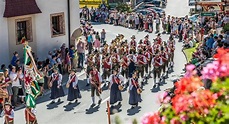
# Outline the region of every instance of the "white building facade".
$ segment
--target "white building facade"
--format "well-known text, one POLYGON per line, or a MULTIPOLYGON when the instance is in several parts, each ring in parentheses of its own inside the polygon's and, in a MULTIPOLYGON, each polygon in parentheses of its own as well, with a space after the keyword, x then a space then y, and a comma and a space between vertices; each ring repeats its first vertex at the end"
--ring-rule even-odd
POLYGON ((71 34, 78 28, 80 27, 79 8, 79 0, 19 0, 0 0, 0 44, 1 42, 0 49, 0 64, 4 63, 7 65, 10 61, 13 55, 13 52, 17 51, 20 57, 23 58, 23 46, 20 41, 25 38, 29 43, 39 60, 43 60, 47 58, 48 51, 52 51, 55 48, 59 48, 64 42, 68 47, 71 34), (17 7, 13 8, 14 4, 8 2, 15 2, 21 2, 23 3, 17 3, 17 7), (20 9, 20 5, 21 4, 22 9, 20 9))

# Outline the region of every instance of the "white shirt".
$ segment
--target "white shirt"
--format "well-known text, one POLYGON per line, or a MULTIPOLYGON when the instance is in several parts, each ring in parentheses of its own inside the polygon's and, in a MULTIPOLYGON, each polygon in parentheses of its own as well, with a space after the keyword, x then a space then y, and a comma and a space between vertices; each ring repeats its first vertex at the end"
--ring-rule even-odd
MULTIPOLYGON (((57 80, 59 87, 61 85, 62 79, 62 74, 58 74, 59 78, 58 76, 58 82, 57 80)), ((52 79, 57 77, 53 76, 57 74, 53 73, 52 72, 51 78, 52 76, 52 79)))
POLYGON ((137 59, 135 55, 131 54, 127 56, 130 63, 131 59, 132 59, 135 64, 137 61, 137 59))
MULTIPOLYGON (((112 75, 110 75, 109 79, 110 83, 110 87, 113 83, 117 83, 115 82, 113 82, 113 76, 115 76, 113 73, 112 75)), ((124 81, 124 77, 121 75, 119 74, 115 75, 119 78, 120 82, 120 83, 124 81)))
POLYGON ((17 76, 18 74, 17 73, 11 72, 10 75, 9 75, 10 79, 12 81, 12 87, 16 86, 15 87, 21 87, 19 79, 21 76, 18 79, 17 76), (17 78, 17 79, 16 78, 17 78), (16 80, 15 79, 16 79, 16 80))
MULTIPOLYGON (((75 73, 75 81, 71 83, 73 83, 73 87, 77 86, 78 82, 78 79, 76 74, 75 73)), ((73 75, 69 75, 68 83, 69 82, 74 79, 71 78, 74 78, 74 77, 71 76, 73 75)))

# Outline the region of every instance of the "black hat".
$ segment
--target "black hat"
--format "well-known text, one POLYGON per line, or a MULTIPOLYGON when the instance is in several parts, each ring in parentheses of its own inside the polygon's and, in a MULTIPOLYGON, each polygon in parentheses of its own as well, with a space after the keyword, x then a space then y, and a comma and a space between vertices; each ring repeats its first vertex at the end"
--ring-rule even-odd
POLYGON ((159 34, 158 32, 157 36, 161 36, 160 32, 159 34))

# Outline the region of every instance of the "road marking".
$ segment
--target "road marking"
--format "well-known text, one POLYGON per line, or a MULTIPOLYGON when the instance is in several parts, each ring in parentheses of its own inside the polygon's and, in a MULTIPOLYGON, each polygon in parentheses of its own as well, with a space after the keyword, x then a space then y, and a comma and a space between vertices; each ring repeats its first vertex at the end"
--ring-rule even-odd
POLYGON ((106 102, 110 97, 108 97, 104 99, 101 103, 102 104, 106 102))

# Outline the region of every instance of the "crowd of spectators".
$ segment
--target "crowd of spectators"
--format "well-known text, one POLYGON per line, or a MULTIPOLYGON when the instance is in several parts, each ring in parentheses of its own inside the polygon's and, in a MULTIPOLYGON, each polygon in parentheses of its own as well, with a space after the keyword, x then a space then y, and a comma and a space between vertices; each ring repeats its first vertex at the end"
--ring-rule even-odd
MULTIPOLYGON (((44 78, 38 80, 38 85, 40 86, 41 92, 41 96, 48 88, 49 90, 48 83, 49 83, 51 79, 51 75, 53 71, 53 68, 58 68, 59 72, 64 75, 68 73, 72 68, 77 69, 80 71, 85 68, 84 67, 86 54, 87 50, 90 55, 94 49, 99 49, 100 47, 100 41, 101 43, 105 42, 106 34, 105 30, 103 29, 99 32, 94 31, 90 23, 86 23, 82 26, 83 36, 87 38, 86 39, 82 38, 79 38, 77 44, 76 42, 76 46, 73 46, 73 45, 68 48, 64 42, 59 48, 55 49, 52 51, 48 51, 47 58, 46 60, 41 60, 33 53, 34 58, 40 73, 44 78)), ((0 73, 0 88, 1 90, 5 90, 7 93, 8 97, 7 101, 11 103, 11 101, 14 107, 20 106, 18 105, 24 104, 25 92, 24 82, 23 63, 22 65, 23 61, 19 58, 23 56, 18 53, 19 52, 14 52, 13 56, 9 65, 2 64, 1 66, 0 73), (3 80, 9 83, 6 85, 1 85, 3 84, 3 80)))

